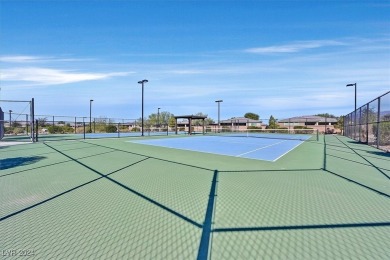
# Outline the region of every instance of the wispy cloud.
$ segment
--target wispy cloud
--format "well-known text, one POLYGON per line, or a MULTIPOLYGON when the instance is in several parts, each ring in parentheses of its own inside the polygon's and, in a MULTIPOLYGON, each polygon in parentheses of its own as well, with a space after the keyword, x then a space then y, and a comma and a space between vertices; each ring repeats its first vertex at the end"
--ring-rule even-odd
POLYGON ((253 48, 246 49, 245 52, 252 53, 262 54, 273 53, 293 53, 303 51, 308 49, 323 48, 321 47, 336 46, 344 45, 346 44, 339 41, 329 40, 320 40, 318 41, 301 41, 283 45, 276 45, 263 47, 253 48))
POLYGON ((43 59, 41 58, 43 57, 32 56, 19 55, 15 56, 0 56, 0 62, 18 63, 24 63, 35 62, 43 59))
POLYGON ((7 63, 28 63, 49 62, 64 62, 85 61, 90 61, 94 59, 84 58, 79 58, 63 57, 43 56, 39 56, 19 55, 9 55, 7 56, 0 56, 0 62, 7 63))
POLYGON ((0 75, 0 79, 4 81, 17 81, 30 82, 34 84, 41 85, 55 85, 71 83, 86 81, 96 80, 100 80, 115 77, 128 75, 135 72, 121 72, 99 73, 83 73, 71 71, 52 69, 48 68, 32 67, 17 68, 4 69, 0 75))

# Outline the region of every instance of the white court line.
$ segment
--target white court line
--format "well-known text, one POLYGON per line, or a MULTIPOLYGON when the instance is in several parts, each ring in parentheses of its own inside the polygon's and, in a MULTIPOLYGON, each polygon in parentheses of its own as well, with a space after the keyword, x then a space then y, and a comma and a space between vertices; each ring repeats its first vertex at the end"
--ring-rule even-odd
POLYGON ((14 145, 25 144, 29 144, 33 142, 26 142, 22 141, 18 142, 4 141, 0 141, 0 147, 10 146, 14 145))
POLYGON ((288 141, 286 140, 276 143, 266 146, 258 148, 254 150, 249 151, 238 155, 236 155, 236 157, 240 157, 240 156, 248 154, 259 150, 264 149, 278 144, 288 141))
MULTIPOLYGON (((165 146, 153 144, 144 143, 136 141, 130 140, 132 141, 124 141, 143 145, 147 145, 156 147, 172 149, 177 150, 181 150, 193 152, 211 154, 220 156, 224 156, 237 157, 237 156, 231 154, 227 154, 221 153, 211 152, 196 150, 189 149, 183 148, 179 148, 175 147, 165 146)), ((272 160, 263 159, 259 159, 242 157, 242 158, 247 159, 259 161, 258 160, 264 161, 273 162, 272 160)), ((95 139, 98 140, 100 139, 95 139)))
POLYGON ((285 152, 285 153, 281 155, 277 158, 274 160, 272 161, 275 162, 276 161, 288 153, 293 150, 297 147, 303 143, 305 142, 303 141, 301 141, 301 142, 289 150, 285 152))

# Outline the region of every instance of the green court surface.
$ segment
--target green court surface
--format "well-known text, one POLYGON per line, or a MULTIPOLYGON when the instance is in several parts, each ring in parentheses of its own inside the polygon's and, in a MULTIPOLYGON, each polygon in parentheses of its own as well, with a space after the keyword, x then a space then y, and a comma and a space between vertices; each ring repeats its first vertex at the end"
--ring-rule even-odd
MULTIPOLYGON (((0 258, 12 257, 27 254, 36 259, 274 259, 390 259, 390 154, 356 142, 341 136, 320 136, 319 141, 305 142, 275 162, 254 160, 144 145, 127 141, 140 139, 140 137, 46 142, 9 146, 0 146, 0 258)), ((192 138, 188 137, 146 137, 150 138, 192 138)))

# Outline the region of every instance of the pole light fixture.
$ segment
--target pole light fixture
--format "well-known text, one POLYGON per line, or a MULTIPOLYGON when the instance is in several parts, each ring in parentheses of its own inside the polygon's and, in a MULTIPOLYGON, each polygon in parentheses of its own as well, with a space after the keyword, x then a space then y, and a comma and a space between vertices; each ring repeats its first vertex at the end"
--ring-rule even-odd
POLYGON ((91 99, 90 100, 90 121, 89 125, 90 131, 88 132, 92 133, 91 122, 91 116, 92 112, 91 114, 92 108, 92 102, 95 100, 91 99))
POLYGON ((347 84, 346 87, 350 87, 353 86, 355 87, 355 110, 356 112, 357 104, 357 84, 355 83, 351 83, 353 84, 347 84))
POLYGON ((141 136, 144 136, 144 84, 148 82, 148 81, 149 80, 145 79, 137 82, 139 83, 137 84, 141 84, 142 86, 142 113, 141 122, 142 120, 141 127, 142 129, 141 136))
POLYGON ((218 126, 220 126, 220 103, 224 101, 222 100, 217 100, 214 102, 218 103, 218 126))

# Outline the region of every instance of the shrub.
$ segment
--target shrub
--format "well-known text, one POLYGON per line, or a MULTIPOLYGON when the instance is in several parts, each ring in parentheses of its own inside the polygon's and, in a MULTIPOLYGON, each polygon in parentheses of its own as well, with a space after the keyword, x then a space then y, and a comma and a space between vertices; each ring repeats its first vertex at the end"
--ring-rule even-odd
POLYGON ((113 133, 117 132, 117 127, 114 125, 107 125, 105 130, 106 130, 107 133, 113 133))

